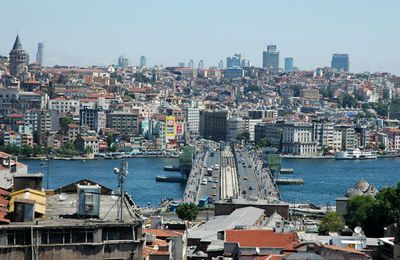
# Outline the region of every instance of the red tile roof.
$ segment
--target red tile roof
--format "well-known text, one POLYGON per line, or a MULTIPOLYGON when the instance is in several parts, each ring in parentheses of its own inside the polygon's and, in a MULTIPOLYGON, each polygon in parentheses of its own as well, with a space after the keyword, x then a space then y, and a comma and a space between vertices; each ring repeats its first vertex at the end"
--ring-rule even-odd
POLYGON ((226 242, 239 242, 240 246, 247 247, 264 247, 279 248, 283 248, 287 250, 293 250, 294 246, 299 243, 299 239, 296 232, 288 233, 276 233, 271 230, 226 230, 226 242))
POLYGON ((369 256, 364 253, 356 249, 355 249, 348 247, 343 247, 335 245, 322 245, 322 247, 333 250, 335 250, 349 253, 354 254, 366 256, 369 256))
POLYGON ((152 229, 145 229, 144 232, 146 233, 150 233, 154 235, 158 238, 178 237, 181 237, 183 234, 177 231, 170 230, 152 229))

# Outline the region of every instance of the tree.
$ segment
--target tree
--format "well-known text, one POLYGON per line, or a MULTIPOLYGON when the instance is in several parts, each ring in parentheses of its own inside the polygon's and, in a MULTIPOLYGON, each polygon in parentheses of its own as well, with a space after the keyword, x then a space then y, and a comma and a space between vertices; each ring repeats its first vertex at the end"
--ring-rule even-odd
POLYGON ((384 143, 380 143, 379 146, 380 151, 381 150, 385 150, 385 144, 384 143))
POLYGON ((240 141, 245 140, 245 142, 248 142, 250 139, 250 133, 248 131, 244 131, 240 133, 236 136, 236 140, 240 141))
POLYGON ((69 124, 74 124, 75 122, 72 117, 68 116, 69 117, 65 117, 61 119, 61 126, 65 127, 66 126, 69 124))
POLYGON ((192 203, 183 203, 179 204, 176 210, 176 212, 178 216, 181 220, 193 221, 197 218, 199 211, 199 210, 196 204, 192 203))
POLYGON ((347 206, 347 212, 344 216, 344 218, 346 222, 346 224, 348 224, 350 228, 353 228, 357 226, 365 226, 365 224, 368 218, 368 214, 369 214, 375 201, 373 197, 371 196, 356 196, 354 197, 349 199, 347 206))
POLYGON ((257 142, 256 146, 259 148, 267 147, 271 146, 271 143, 268 138, 265 137, 261 139, 257 142))
POLYGON ((84 154, 87 155, 94 153, 93 152, 93 147, 91 146, 86 146, 84 150, 84 154))
POLYGON ((330 212, 326 214, 322 219, 318 229, 318 233, 322 235, 326 235, 330 232, 337 232, 344 228, 344 224, 340 216, 335 212, 330 212))

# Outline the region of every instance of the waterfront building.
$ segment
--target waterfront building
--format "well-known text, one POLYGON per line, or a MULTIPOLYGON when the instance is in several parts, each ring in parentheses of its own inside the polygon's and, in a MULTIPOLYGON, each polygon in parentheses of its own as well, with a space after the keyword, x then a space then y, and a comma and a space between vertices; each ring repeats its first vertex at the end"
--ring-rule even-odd
POLYGON ((104 111, 96 109, 81 109, 80 112, 80 126, 85 126, 89 128, 89 130, 94 130, 97 134, 101 128, 105 128, 106 126, 106 115, 104 111))
POLYGON ((140 59, 140 66, 141 68, 145 68, 147 65, 147 58, 145 56, 141 56, 140 59))
POLYGON ((317 155, 317 144, 313 137, 313 127, 312 123, 304 122, 288 122, 283 125, 282 149, 282 153, 287 154, 297 155, 304 156, 317 155))
POLYGON ((187 133, 189 134, 198 135, 200 130, 199 126, 200 122, 200 112, 199 108, 195 107, 188 107, 187 109, 186 107, 185 119, 187 127, 187 133))
POLYGON ((0 152, 0 161, 1 165, 0 170, 0 187, 6 189, 10 188, 13 184, 13 177, 14 175, 23 174, 27 174, 28 170, 26 165, 19 162, 17 157, 3 152, 0 152))
POLYGON ((43 42, 39 42, 38 45, 38 47, 36 55, 36 64, 37 64, 41 66, 43 65, 44 53, 44 44, 43 42))
POLYGON ((112 112, 114 113, 109 113, 107 116, 107 127, 116 130, 122 134, 132 134, 136 135, 139 133, 138 124, 138 114, 134 113, 130 113, 112 112))
POLYGON ((80 135, 82 136, 78 136, 74 143, 75 143, 76 148, 82 153, 86 152, 89 148, 91 150, 91 154, 95 154, 99 153, 99 141, 97 137, 93 136, 84 136, 80 135))
POLYGON ((200 111, 200 136, 205 139, 208 139, 216 141, 226 141, 227 135, 227 111, 200 111))
POLYGON ((17 36, 12 49, 9 54, 10 58, 10 74, 15 77, 18 77, 25 69, 28 64, 27 58, 27 54, 25 50, 23 48, 18 34, 17 36))
POLYGON ((255 139, 255 126, 263 121, 261 120, 263 119, 255 119, 245 118, 245 132, 246 130, 249 134, 249 140, 253 142, 255 139))
POLYGON ((245 120, 239 117, 232 117, 234 118, 229 118, 227 121, 227 136, 226 140, 229 142, 233 142, 236 141, 236 137, 240 134, 246 131, 246 125, 245 120))
POLYGON ((331 62, 331 66, 332 68, 337 70, 338 71, 349 72, 350 63, 348 54, 333 54, 331 62))
POLYGON ((344 150, 359 148, 357 147, 356 146, 356 139, 355 130, 353 125, 335 125, 335 129, 341 133, 341 150, 346 151, 344 150))
POLYGON ((128 58, 124 57, 126 56, 121 55, 120 57, 119 55, 118 62, 118 67, 120 68, 124 68, 128 67, 129 63, 128 58))
POLYGON ((271 146, 275 148, 279 148, 281 147, 283 131, 283 121, 278 121, 280 122, 272 123, 260 123, 255 126, 255 141, 256 143, 260 141, 261 139, 266 138, 271 145, 271 146))
POLYGON ((276 51, 276 45, 268 45, 267 47, 267 51, 264 51, 263 54, 263 68, 268 69, 278 69, 279 67, 279 53, 280 52, 276 51))
POLYGON ((294 65, 293 59, 292 57, 289 57, 285 58, 285 72, 293 72, 294 68, 294 67, 293 63, 294 65))

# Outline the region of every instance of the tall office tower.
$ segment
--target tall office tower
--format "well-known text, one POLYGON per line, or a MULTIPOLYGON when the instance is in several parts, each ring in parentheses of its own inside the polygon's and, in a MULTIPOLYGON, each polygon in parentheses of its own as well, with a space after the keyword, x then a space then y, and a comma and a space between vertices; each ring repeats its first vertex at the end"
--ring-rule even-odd
POLYGON ((36 55, 36 64, 41 65, 43 65, 44 47, 44 43, 40 42, 38 43, 38 47, 36 55))
POLYGON ((200 60, 198 64, 198 69, 203 70, 204 68, 204 64, 203 60, 200 60))
POLYGON ((194 63, 193 59, 191 59, 188 64, 188 67, 193 68, 194 68, 194 63))
POLYGON ((231 57, 227 57, 226 62, 227 68, 240 67, 241 65, 242 55, 240 54, 233 54, 235 55, 231 57))
POLYGON ((292 57, 288 57, 286 58, 285 59, 285 71, 288 72, 292 72, 294 68, 293 67, 293 59, 292 57))
POLYGON ((339 71, 349 72, 350 61, 349 60, 349 55, 347 54, 333 54, 331 63, 331 67, 339 71))
POLYGON ((276 45, 268 45, 267 47, 267 51, 264 51, 263 54, 263 68, 270 69, 278 69, 279 67, 279 53, 280 52, 276 51, 276 45))
POLYGON ((185 62, 179 62, 178 65, 178 67, 185 67, 186 66, 185 62))
POLYGON ((145 56, 141 56, 140 59, 140 67, 142 68, 147 66, 147 58, 145 56))
POLYGON ((27 54, 23 48, 18 35, 17 35, 13 48, 10 52, 9 57, 10 55, 10 74, 14 76, 18 76, 23 72, 24 68, 27 64, 27 54))
POLYGON ((123 68, 129 67, 128 66, 128 59, 123 55, 121 55, 118 59, 118 67, 123 68))
POLYGON ((220 60, 218 64, 218 68, 220 69, 224 69, 224 64, 222 60, 220 60))

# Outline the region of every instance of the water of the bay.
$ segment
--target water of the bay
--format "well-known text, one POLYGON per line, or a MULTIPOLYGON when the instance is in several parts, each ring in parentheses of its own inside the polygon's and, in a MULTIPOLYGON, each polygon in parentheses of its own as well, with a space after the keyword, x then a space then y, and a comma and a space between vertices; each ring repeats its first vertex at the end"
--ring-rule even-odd
POLYGON ((342 161, 319 159, 314 160, 284 159, 282 163, 284 168, 294 168, 295 174, 281 177, 300 178, 304 179, 304 185, 280 186, 282 196, 285 201, 298 203, 307 202, 323 206, 327 204, 334 205, 336 198, 344 196, 347 189, 355 184, 358 180, 363 179, 374 185, 379 189, 384 187, 396 185, 400 180, 400 158, 385 158, 387 159, 365 160, 356 160, 342 161))
MULTIPOLYGON (((337 197, 342 197, 348 188, 354 185, 359 179, 364 179, 373 184, 379 189, 388 186, 396 185, 400 180, 400 159, 396 158, 359 161, 303 160, 283 159, 284 168, 294 168, 295 174, 283 177, 304 178, 305 185, 280 186, 283 199, 289 202, 307 202, 325 206, 328 201, 333 206, 337 197)), ((145 206, 149 201, 151 205, 158 205, 163 198, 181 199, 185 187, 178 183, 162 183, 154 181, 157 175, 180 174, 172 172, 163 172, 164 165, 177 165, 177 159, 157 158, 128 158, 129 172, 125 186, 126 191, 130 194, 138 205, 145 206)), ((50 160, 50 188, 56 188, 85 178, 90 179, 113 189, 117 187, 117 179, 112 170, 119 165, 119 160, 88 160, 84 163, 79 161, 50 160)), ((28 165, 29 172, 33 173, 40 172, 47 173, 47 166, 41 166, 40 160, 26 160, 22 162, 28 165)), ((46 176, 43 183, 46 187, 46 176)))
MULTIPOLYGON (((156 175, 163 175, 172 174, 177 175, 181 173, 163 171, 164 165, 178 165, 177 159, 165 158, 131 158, 127 159, 129 171, 125 184, 125 189, 133 198, 136 203, 141 206, 146 206, 149 201, 151 205, 159 205, 162 198, 170 198, 181 199, 184 191, 184 186, 178 183, 164 183, 155 181, 156 175)), ((120 166, 120 160, 88 160, 85 162, 78 160, 51 160, 49 166, 50 173, 49 184, 49 188, 57 188, 77 181, 83 179, 89 179, 112 189, 117 188, 118 183, 117 178, 112 169, 120 166)), ((47 184, 47 165, 41 165, 41 160, 23 160, 22 163, 28 164, 28 172, 35 173, 41 172, 45 174, 43 185, 45 188, 47 184)))

